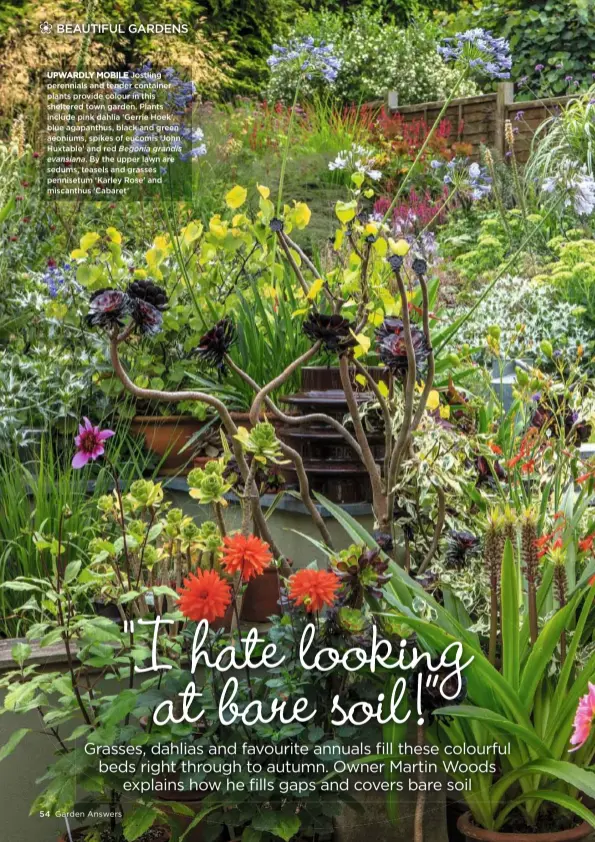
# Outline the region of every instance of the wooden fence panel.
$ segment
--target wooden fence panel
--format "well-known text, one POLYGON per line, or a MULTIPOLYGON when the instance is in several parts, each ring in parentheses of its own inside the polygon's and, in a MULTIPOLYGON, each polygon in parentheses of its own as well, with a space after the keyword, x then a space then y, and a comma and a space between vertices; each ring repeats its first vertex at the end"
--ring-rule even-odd
MULTIPOLYGON (((515 145, 519 162, 526 162, 529 156, 533 137, 537 129, 549 118, 556 115, 565 104, 570 101, 571 97, 560 97, 514 103, 514 90, 511 82, 499 83, 497 93, 454 99, 445 112, 444 119, 451 123, 450 140, 468 143, 472 148, 472 158, 479 159, 481 145, 497 149, 503 157, 507 149, 504 136, 505 120, 511 120, 514 133, 518 141, 515 145)), ((422 121, 430 128, 442 109, 444 102, 431 102, 399 107, 396 92, 389 92, 390 113, 400 115, 406 125, 422 121)), ((378 107, 381 103, 369 103, 369 107, 378 107)))

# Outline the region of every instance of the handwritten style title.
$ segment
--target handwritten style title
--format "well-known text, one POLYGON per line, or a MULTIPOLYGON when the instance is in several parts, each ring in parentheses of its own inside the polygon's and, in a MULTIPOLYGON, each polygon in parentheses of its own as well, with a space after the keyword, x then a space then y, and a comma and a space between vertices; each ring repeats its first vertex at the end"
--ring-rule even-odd
MULTIPOLYGON (((416 704, 419 725, 423 723, 422 693, 428 686, 438 691, 446 703, 459 695, 463 685, 463 671, 473 662, 473 656, 463 663, 463 646, 455 641, 445 648, 437 661, 433 663, 430 654, 406 648, 407 643, 403 639, 395 653, 391 642, 378 638, 376 626, 372 630, 370 648, 353 647, 341 653, 331 647, 313 648, 316 628, 312 622, 304 628, 298 647, 299 662, 304 670, 328 673, 339 668, 351 674, 366 667, 374 674, 381 670, 417 673, 416 704)), ((248 726, 278 722, 282 724, 307 723, 316 716, 317 711, 304 696, 293 700, 277 697, 265 702, 256 699, 237 705, 239 681, 231 674, 222 688, 218 703, 219 720, 222 725, 243 724, 248 726)), ((230 644, 213 655, 206 646, 209 625, 204 619, 198 625, 193 639, 190 666, 192 677, 200 666, 223 674, 231 670, 254 669, 277 669, 285 663, 286 655, 279 655, 275 643, 267 643, 256 657, 255 650, 262 642, 256 628, 252 628, 241 642, 241 652, 230 644)), ((373 720, 385 724, 392 721, 401 725, 409 720, 412 710, 403 711, 402 704, 409 692, 407 677, 401 674, 395 677, 389 698, 379 693, 376 703, 360 700, 346 707, 337 693, 332 699, 332 725, 363 725, 373 720)), ((199 722, 204 716, 204 709, 196 710, 202 696, 193 676, 185 689, 179 694, 180 700, 167 700, 159 704, 153 714, 154 724, 159 725, 199 722)), ((151 667, 134 667, 138 673, 172 670, 172 665, 159 663, 158 644, 160 626, 174 622, 158 616, 155 620, 138 620, 145 625, 154 624, 151 667)))

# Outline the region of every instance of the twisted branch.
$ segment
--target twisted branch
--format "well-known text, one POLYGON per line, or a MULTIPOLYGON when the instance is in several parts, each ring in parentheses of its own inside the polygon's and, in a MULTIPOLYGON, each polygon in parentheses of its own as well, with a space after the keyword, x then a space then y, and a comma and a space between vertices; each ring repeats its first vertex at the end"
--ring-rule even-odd
MULTIPOLYGON (((138 399, 171 402, 190 400, 202 402, 214 408, 217 412, 226 431, 230 437, 233 451, 242 477, 245 483, 249 475, 249 468, 247 464, 240 444, 235 437, 238 429, 224 403, 214 396, 198 391, 183 391, 171 392, 163 390, 148 389, 137 386, 130 378, 124 368, 119 356, 118 345, 129 335, 130 331, 125 330, 121 335, 113 334, 110 343, 110 356, 114 370, 126 389, 138 399)), ((258 496, 251 498, 253 517, 261 532, 262 538, 268 542, 276 558, 282 555, 272 537, 262 510, 258 496)))
POLYGON ((359 445, 362 452, 362 460, 370 477, 372 488, 375 514, 378 521, 383 523, 387 520, 386 505, 386 499, 383 493, 381 475, 373 455, 359 415, 359 411, 349 375, 349 361, 346 354, 339 359, 339 366, 341 381, 359 445))
POLYGON ((295 450, 282 442, 280 442, 281 451, 294 463, 298 480, 300 490, 300 494, 302 501, 308 510, 322 537, 326 545, 333 550, 333 544, 330 534, 322 517, 310 495, 308 477, 300 454, 295 450))
POLYGON ((254 426, 258 422, 261 410, 261 406, 267 395, 278 388, 286 382, 293 373, 307 362, 318 353, 322 344, 319 339, 311 348, 294 361, 279 375, 259 390, 254 399, 249 413, 250 421, 254 426))
MULTIPOLYGON (((360 459, 362 458, 361 448, 355 439, 343 425, 336 419, 324 413, 311 413, 306 415, 294 416, 286 414, 279 408, 274 403, 269 397, 265 397, 265 405, 270 412, 279 420, 288 425, 300 426, 309 423, 322 423, 327 424, 332 427, 344 438, 347 443, 355 452, 360 459)), ((227 366, 232 370, 257 393, 261 388, 250 376, 233 361, 228 354, 225 358, 227 366)))

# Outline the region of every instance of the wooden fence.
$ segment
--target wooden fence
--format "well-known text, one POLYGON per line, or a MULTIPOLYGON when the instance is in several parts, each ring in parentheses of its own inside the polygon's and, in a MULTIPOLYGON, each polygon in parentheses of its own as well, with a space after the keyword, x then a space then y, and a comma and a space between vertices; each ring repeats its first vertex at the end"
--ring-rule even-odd
MULTIPOLYGON (((569 101, 570 97, 547 98, 538 100, 514 102, 514 85, 509 82, 499 83, 496 93, 453 99, 444 116, 451 124, 451 141, 455 139, 470 144, 473 149, 472 158, 478 158, 480 146, 485 145, 495 149, 504 155, 506 148, 504 136, 505 120, 511 120, 515 133, 515 150, 519 161, 524 162, 528 158, 533 136, 538 127, 569 101)), ((389 90, 387 103, 390 113, 401 115, 405 123, 413 123, 423 120, 430 127, 442 109, 444 102, 430 102, 399 107, 397 93, 389 90)))

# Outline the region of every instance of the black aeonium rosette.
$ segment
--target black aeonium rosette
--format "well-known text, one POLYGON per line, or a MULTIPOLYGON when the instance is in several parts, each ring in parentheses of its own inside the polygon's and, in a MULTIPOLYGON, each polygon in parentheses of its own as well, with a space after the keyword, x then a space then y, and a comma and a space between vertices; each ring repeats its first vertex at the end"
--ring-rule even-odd
POLYGON ((448 540, 445 559, 448 566, 458 569, 462 569, 468 557, 478 551, 480 544, 480 538, 467 531, 462 531, 452 530, 448 536, 448 540))
MULTIPOLYGON (((391 370, 393 374, 404 376, 408 368, 408 361, 403 322, 400 318, 387 316, 376 331, 377 351, 384 365, 391 370)), ((430 352, 424 333, 415 326, 411 325, 411 335, 417 370, 421 368, 425 362, 430 352)))
POLYGON ((133 319, 142 334, 156 335, 161 329, 163 318, 162 314, 168 305, 168 298, 164 289, 150 280, 137 280, 128 285, 127 292, 130 302, 130 311, 133 319))
POLYGON ((225 356, 237 339, 237 335, 235 327, 230 318, 226 317, 218 322, 200 338, 199 343, 196 349, 196 353, 207 366, 217 370, 221 377, 226 373, 225 356))
POLYGON ((355 347, 356 341, 352 333, 354 327, 353 323, 339 314, 327 315, 313 310, 303 322, 302 329, 304 333, 312 342, 321 341, 325 350, 331 353, 338 353, 340 357, 350 348, 355 347))
POLYGON ((364 594, 381 599, 383 586, 390 581, 391 575, 388 571, 389 561, 381 555, 380 548, 363 550, 359 555, 354 555, 350 550, 340 553, 339 557, 331 563, 333 570, 341 581, 340 603, 344 605, 350 605, 354 607, 360 607, 364 594))
POLYGON ((131 302, 128 295, 120 290, 107 288, 103 288, 95 292, 91 295, 89 307, 89 312, 86 317, 86 321, 89 326, 94 327, 111 328, 123 325, 123 318, 130 313, 131 302))

